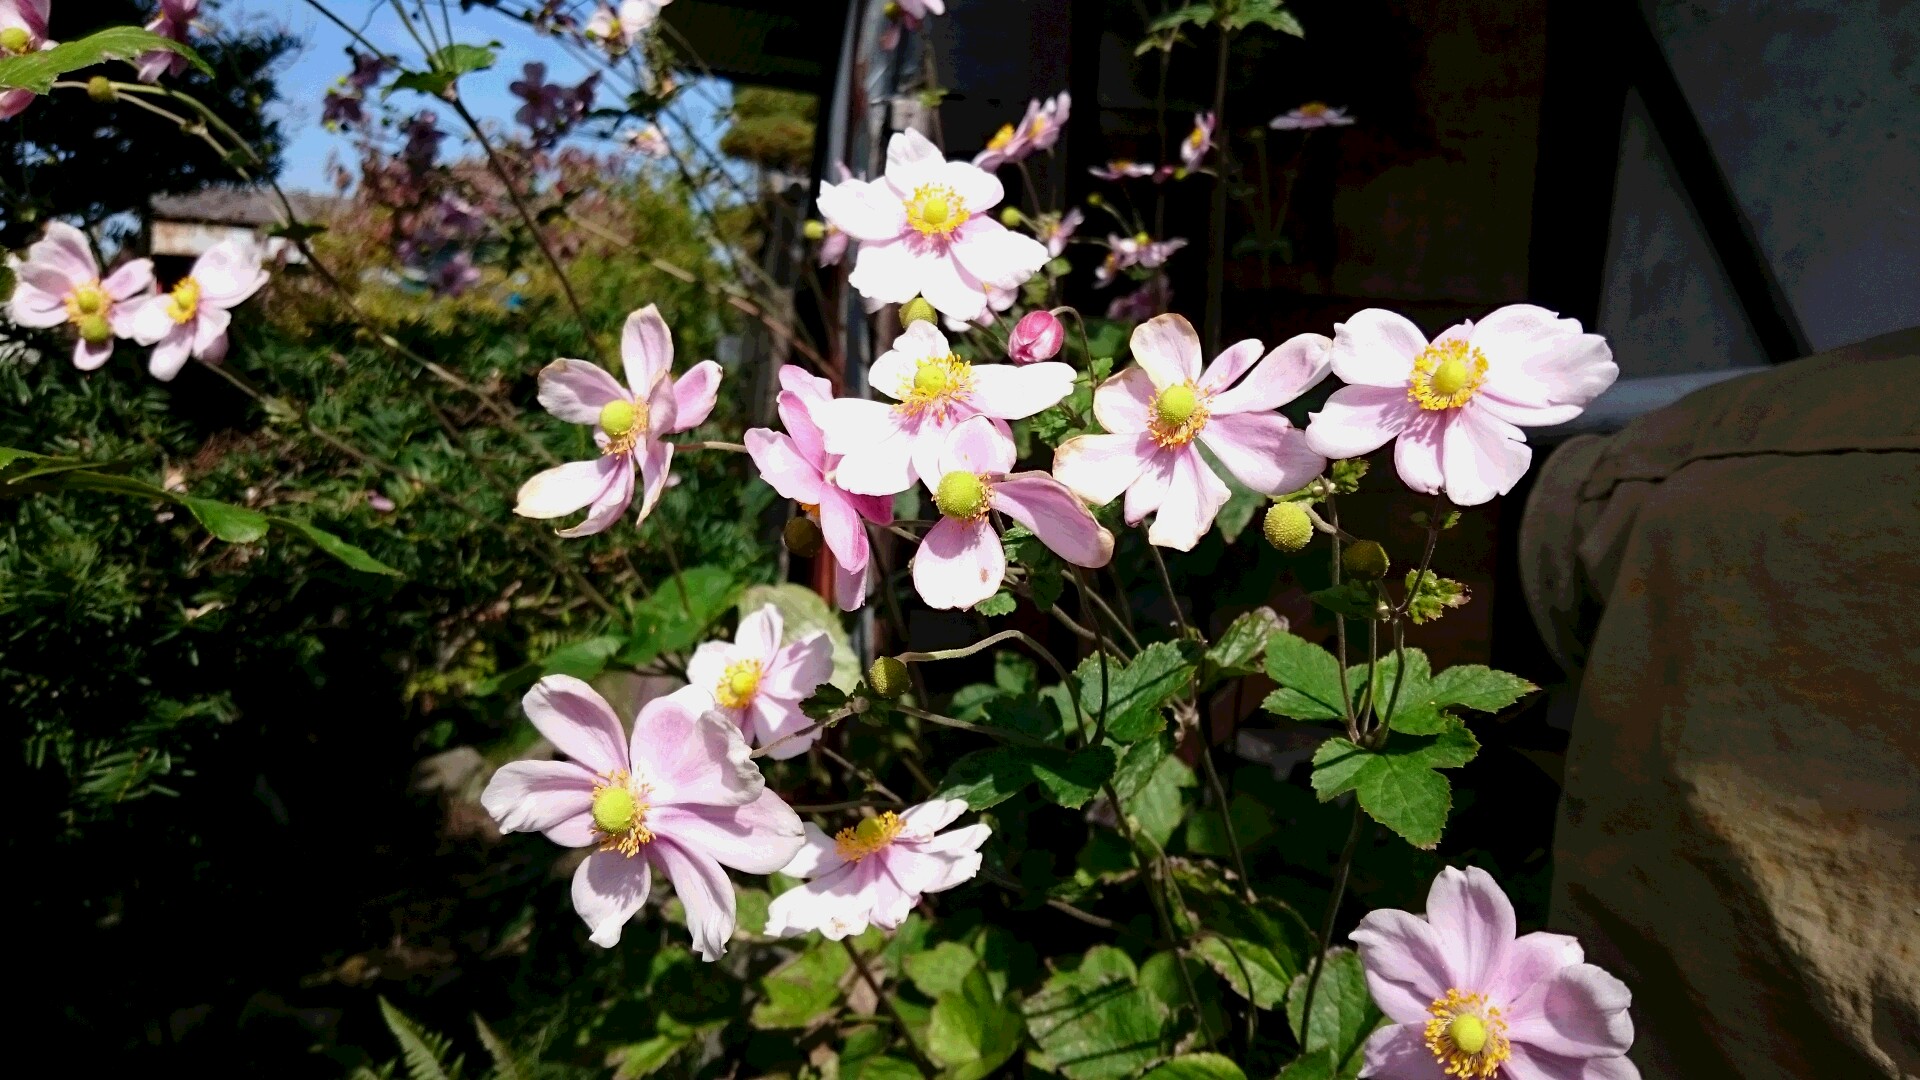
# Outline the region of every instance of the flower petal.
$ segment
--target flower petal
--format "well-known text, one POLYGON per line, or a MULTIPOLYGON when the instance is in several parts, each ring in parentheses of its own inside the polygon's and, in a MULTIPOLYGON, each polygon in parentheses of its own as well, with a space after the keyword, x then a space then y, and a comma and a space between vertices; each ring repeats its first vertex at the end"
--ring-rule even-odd
POLYGON ((968 392, 969 402, 982 414, 1006 420, 1024 419, 1053 406, 1072 392, 1075 375, 1074 368, 1064 363, 1048 361, 1022 366, 1003 364, 975 365, 972 369, 973 382, 968 392))
POLYGON ((210 363, 216 363, 225 357, 228 346, 228 332, 231 316, 224 309, 203 305, 194 321, 188 325, 192 331, 192 354, 210 363))
POLYGON ((940 313, 956 320, 971 321, 979 319, 989 311, 990 287, 967 271, 951 254, 929 251, 921 255, 917 265, 918 291, 940 313))
POLYGON ((1219 511, 1231 497, 1231 491, 1213 472, 1201 457, 1196 447, 1189 445, 1174 453, 1166 495, 1160 503, 1148 533, 1149 543, 1188 552, 1210 528, 1219 511))
MULTIPOLYGON (((621 351, 628 387, 636 398, 650 401, 655 387, 671 370, 674 354, 671 334, 656 305, 651 304, 630 314, 623 325, 621 351)), ((658 417, 652 421, 658 425, 658 417)))
POLYGON ((868 589, 868 566, 863 565, 857 569, 850 569, 842 563, 835 566, 834 597, 836 604, 844 611, 856 611, 864 605, 868 589))
POLYGON ((693 951, 711 963, 724 954, 736 926, 735 892, 731 883, 718 861, 661 833, 646 849, 647 856, 669 879, 683 907, 693 951))
POLYGON ((804 823, 804 832, 801 846, 787 865, 778 872, 789 877, 804 879, 818 878, 846 865, 846 860, 840 855, 834 838, 813 823, 804 823))
POLYGON ((556 530, 556 535, 565 538, 574 538, 603 532, 617 522, 630 505, 634 494, 636 477, 631 458, 626 455, 617 455, 599 460, 614 462, 612 478, 603 491, 589 505, 587 516, 577 525, 556 530))
POLYGON ((955 820, 969 808, 964 799, 932 799, 900 812, 905 826, 902 834, 929 839, 955 820))
POLYGON ((1359 1073, 1359 1077, 1377 1077, 1386 1080, 1450 1080, 1435 1056, 1424 1043, 1424 1021, 1380 1028, 1372 1033, 1364 1047, 1364 1064, 1359 1073))
POLYGON ((803 701, 832 676, 832 642, 825 630, 816 630, 779 649, 773 660, 762 673, 759 690, 761 694, 791 702, 803 701))
POLYGON ((99 275, 99 268, 86 235, 77 228, 65 222, 56 220, 48 222, 42 239, 31 245, 28 250, 26 264, 47 269, 58 275, 69 289, 93 282, 99 275))
POLYGON ((1416 413, 1400 433, 1394 446, 1394 459, 1398 475, 1412 490, 1425 494, 1437 493, 1443 488, 1445 481, 1441 461, 1442 445, 1447 425, 1457 420, 1444 413, 1421 411, 1416 413))
POLYGON ((756 428, 745 431, 744 444, 762 479, 784 498, 817 506, 823 502, 826 486, 822 480, 819 468, 805 459, 790 436, 767 429, 756 428))
POLYGON ((952 352, 948 339, 931 321, 915 321, 896 337, 887 351, 882 353, 869 368, 868 383, 875 391, 903 401, 910 393, 921 362, 930 359, 946 359, 952 352))
POLYGON ((1029 236, 1008 229, 990 217, 974 216, 956 233, 950 249, 951 256, 967 273, 987 286, 1002 289, 1016 288, 1031 278, 1050 259, 1046 247, 1029 236))
POLYGON ((545 831, 591 811, 593 789, 599 778, 589 769, 573 761, 525 760, 507 763, 496 770, 479 800, 503 833, 545 831))
POLYGON ((1509 898, 1489 874, 1477 867, 1460 868, 1444 867, 1431 885, 1428 898, 1426 917, 1449 960, 1453 987, 1483 991, 1505 968, 1508 950, 1515 940, 1515 914, 1509 898))
POLYGON ((1166 498, 1171 485, 1180 451, 1161 448, 1155 444, 1140 474, 1127 490, 1123 508, 1124 520, 1130 525, 1137 524, 1149 514, 1155 512, 1166 498))
POLYGON ((96 344, 87 341, 83 338, 76 340, 73 356, 73 363, 78 370, 87 371, 97 370, 110 359, 114 350, 114 340, 110 337, 106 341, 96 344))
POLYGON ((725 668, 737 658, 735 644, 721 641, 708 641, 698 646, 687 664, 687 681, 689 685, 707 690, 711 693, 717 687, 724 676, 725 668))
POLYGON ((1144 368, 1134 365, 1103 382, 1094 392, 1094 413, 1101 426, 1111 433, 1132 433, 1147 431, 1152 414, 1152 405, 1157 391, 1144 368))
POLYGON ((912 574, 916 590, 928 606, 939 609, 968 609, 995 594, 1004 579, 1006 566, 1003 548, 999 538, 984 518, 969 522, 943 517, 925 536, 913 559, 912 574))
POLYGON ((954 832, 955 844, 950 851, 927 851, 917 844, 895 842, 883 852, 887 871, 901 891, 917 901, 921 895, 953 888, 973 878, 980 869, 982 857, 977 848, 991 832, 987 825, 977 824, 954 832))
POLYGON ((1413 360, 1429 343, 1417 326, 1403 316, 1385 309, 1369 308, 1356 313, 1344 322, 1335 324, 1330 359, 1333 370, 1345 382, 1351 385, 1404 388, 1413 369, 1413 360))
POLYGON ((1455 504, 1461 506, 1479 505, 1511 490, 1529 467, 1532 454, 1520 429, 1470 402, 1447 422, 1442 435, 1441 463, 1446 479, 1447 496, 1455 504))
POLYGON ((1631 994, 1623 982, 1595 965, 1583 963, 1562 969, 1507 1005, 1510 1039, 1556 1055, 1574 1058, 1614 1057, 1626 1053, 1633 1041, 1633 1025, 1630 1014, 1631 994))
POLYGON ((1563 1057, 1520 1042, 1511 1044, 1510 1057, 1502 1064, 1502 1075, 1510 1080, 1640 1080, 1641 1075, 1635 1065, 1624 1056, 1588 1058, 1563 1057))
POLYGON ((743 873, 772 874, 790 863, 802 847, 803 825, 797 814, 770 788, 753 801, 739 807, 663 806, 648 814, 648 826, 655 834, 743 873))
POLYGON ((571 889, 573 903, 577 912, 588 925, 592 942, 605 948, 618 945, 624 925, 644 905, 650 890, 651 876, 647 858, 626 857, 616 851, 598 851, 588 856, 575 871, 571 889))
POLYGON ((565 421, 578 424, 597 424, 603 407, 612 401, 629 401, 629 395, 613 376, 598 365, 586 361, 562 358, 554 361, 541 369, 538 378, 538 400, 549 413, 565 421))
POLYGON ((123 303, 140 297, 144 294, 150 295, 156 286, 151 259, 134 259, 123 264, 101 282, 101 287, 115 303, 123 303))
POLYGON ((1111 560, 1114 544, 1113 535, 1098 523, 1086 506, 1073 491, 1046 473, 1026 472, 1007 476, 991 484, 991 504, 998 510, 1031 530, 1044 545, 1069 563, 1089 569, 1104 566, 1111 560))
POLYGON ((1207 364, 1197 383, 1199 388, 1210 393, 1217 394, 1225 390, 1260 359, 1264 351, 1262 343, 1256 339, 1245 339, 1231 345, 1207 364))
POLYGON ((644 521, 658 502, 670 476, 674 446, 654 439, 643 443, 644 451, 637 464, 640 473, 642 499, 636 520, 636 525, 644 521))
POLYGON ((787 389, 777 397, 777 408, 787 435, 792 441, 794 452, 818 474, 824 472, 828 455, 824 443, 824 436, 812 412, 813 408, 830 401, 831 397, 810 397, 787 389))
POLYGON ((753 736, 752 740, 765 756, 773 760, 785 760, 806 754, 824 733, 817 731, 802 735, 815 723, 791 700, 783 700, 764 694, 755 697, 746 709, 753 736))
POLYGON ((865 570, 870 554, 870 547, 862 518, 854 498, 835 488, 823 487, 822 498, 816 502, 819 507, 819 521, 826 544, 840 568, 851 571, 865 570))
POLYGON ((1127 434, 1083 435, 1069 439, 1056 449, 1053 467, 1053 475, 1083 500, 1096 506, 1108 503, 1135 484, 1158 450, 1151 436, 1143 431, 1127 434))
POLYGON ((880 863, 870 858, 857 863, 841 862, 821 872, 811 880, 774 898, 768 908, 767 933, 772 936, 789 937, 818 930, 831 941, 864 932, 868 925, 872 901, 869 894, 880 863))
POLYGON ((859 247, 848 283, 863 296, 880 303, 905 303, 921 291, 921 281, 924 276, 919 255, 905 239, 867 241, 859 247))
POLYGON ((1336 390, 1318 412, 1310 413, 1306 435, 1309 446, 1316 452, 1330 458, 1351 458, 1370 453, 1398 435, 1423 411, 1408 399, 1404 387, 1390 388, 1359 385, 1350 385, 1336 390))
POLYGON ((1326 459, 1308 447, 1303 433, 1293 428, 1287 418, 1275 412, 1247 412, 1213 416, 1201 429, 1199 439, 1237 479, 1256 491, 1270 495, 1280 495, 1301 489, 1326 467, 1326 459))
POLYGON ((228 309, 237 306, 266 284, 270 275, 263 269, 260 248, 249 239, 244 241, 226 240, 216 244, 196 260, 191 275, 200 287, 200 301, 202 308, 228 309))
POLYGON ((1564 968, 1584 962, 1584 951, 1577 939, 1566 935, 1543 932, 1534 932, 1519 937, 1508 951, 1504 969, 1485 990, 1494 999, 1510 1002, 1518 999, 1539 983, 1564 968))
POLYGON ((945 436, 937 462, 938 472, 931 476, 923 474, 922 479, 930 488, 937 487, 940 479, 950 472, 965 472, 977 474, 999 474, 1011 469, 1018 455, 1012 437, 987 416, 975 416, 956 424, 945 436))
POLYGON ((1350 937, 1357 947, 1371 994, 1384 1013, 1397 1024, 1420 1024, 1429 1019, 1428 1007, 1452 988, 1469 989, 1454 982, 1453 971, 1437 930, 1425 918, 1397 909, 1377 909, 1365 915, 1350 937))
POLYGON ((768 603, 741 618, 735 636, 735 646, 742 657, 758 660, 763 666, 768 664, 779 650, 784 631, 784 620, 777 606, 768 603))
POLYGON ((722 370, 716 361, 707 360, 699 363, 678 378, 674 386, 676 413, 672 427, 666 430, 670 433, 688 431, 706 422, 717 400, 717 391, 722 379, 722 370))
POLYGON ((1482 395, 1508 410, 1507 420, 1531 426, 1565 422, 1613 383, 1620 373, 1603 336, 1581 332, 1580 322, 1533 305, 1520 304, 1501 307, 1473 326, 1467 339, 1486 356, 1489 365, 1482 395))
POLYGON ((193 344, 193 331, 190 324, 175 326, 155 343, 149 355, 149 371, 153 377, 162 381, 171 381, 184 366, 190 357, 193 344))
POLYGON ((1200 340, 1191 323, 1181 315, 1169 313, 1156 316, 1135 328, 1131 338, 1131 352, 1136 362, 1147 374, 1156 389, 1196 381, 1201 375, 1202 352, 1200 340))
MULTIPOLYGON (((135 302, 126 324, 132 338, 141 345, 152 345, 170 336, 181 332, 181 325, 175 322, 169 312, 169 298, 165 296, 156 296, 135 302)), ((187 340, 191 340, 189 330, 187 340)))
POLYGON ((831 482, 852 494, 887 497, 912 487, 916 475, 912 461, 914 436, 891 406, 876 401, 842 398, 816 407, 829 452, 840 455, 831 482))
POLYGON ((538 681, 522 699, 523 711, 539 732, 560 751, 596 774, 606 775, 628 768, 627 738, 611 707, 589 684, 575 677, 564 675, 549 675, 538 681))
POLYGON ((1331 340, 1321 335, 1303 334, 1290 339, 1264 356, 1240 384, 1217 394, 1207 405, 1214 415, 1272 410, 1289 403, 1324 380, 1330 370, 1331 340))
POLYGON ((848 180, 837 184, 823 184, 816 200, 816 208, 824 219, 845 235, 864 242, 883 241, 895 238, 908 228, 904 205, 886 186, 859 180, 848 180))
POLYGON ((637 716, 629 745, 634 775, 652 787, 651 800, 655 806, 677 805, 741 806, 757 799, 766 785, 736 722, 719 711, 705 687, 689 686, 647 703, 637 716))
POLYGON ((16 287, 8 303, 8 314, 14 323, 27 328, 47 328, 63 324, 69 319, 64 300, 66 293, 63 283, 59 291, 44 288, 24 276, 17 267, 16 287))
POLYGON ((598 500, 615 483, 619 470, 632 468, 625 455, 609 455, 587 461, 569 462, 537 474, 524 483, 518 491, 514 512, 520 516, 538 519, 549 519, 570 514, 598 500))

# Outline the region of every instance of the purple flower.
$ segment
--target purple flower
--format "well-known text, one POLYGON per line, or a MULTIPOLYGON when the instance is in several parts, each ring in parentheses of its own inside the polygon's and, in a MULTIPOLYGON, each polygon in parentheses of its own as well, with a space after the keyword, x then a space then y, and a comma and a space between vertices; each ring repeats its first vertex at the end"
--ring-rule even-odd
MULTIPOLYGON (((145 26, 148 31, 178 42, 185 42, 191 21, 197 16, 201 0, 161 0, 161 10, 145 26)), ((162 75, 178 75, 187 68, 186 57, 168 50, 152 50, 138 56, 136 63, 138 81, 156 83, 162 75)))
POLYGON ((1506 895, 1484 870, 1445 868, 1431 886, 1425 917, 1390 908, 1370 912, 1352 934, 1373 997, 1390 1022, 1368 1038, 1361 1076, 1398 1080, 1494 1080, 1638 1080, 1639 1072, 1625 1056, 1632 1043, 1631 993, 1620 980, 1587 962, 1577 939, 1543 931, 1516 937, 1515 913, 1506 895))
POLYGON ((1095 177, 1107 180, 1117 180, 1151 176, 1156 171, 1153 166, 1124 159, 1116 159, 1103 166, 1092 167, 1088 171, 1095 177))
POLYGON ((1115 299, 1108 306, 1106 317, 1111 320, 1131 322, 1141 322, 1167 311, 1171 304, 1171 285, 1169 277, 1164 273, 1159 273, 1150 278, 1140 289, 1115 299))
POLYGON ((1210 112, 1195 115, 1195 127, 1179 146, 1183 167, 1188 173, 1198 170, 1208 153, 1214 146, 1213 137, 1216 123, 1214 114, 1210 112))

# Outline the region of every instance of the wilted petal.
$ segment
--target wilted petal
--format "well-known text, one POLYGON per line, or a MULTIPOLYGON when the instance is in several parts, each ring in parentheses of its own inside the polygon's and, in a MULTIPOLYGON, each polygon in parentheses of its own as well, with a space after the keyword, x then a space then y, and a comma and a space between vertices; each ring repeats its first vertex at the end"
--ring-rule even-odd
POLYGON ((1290 339, 1264 356, 1240 384, 1218 394, 1208 405, 1214 415, 1268 411, 1289 403, 1324 380, 1330 370, 1331 340, 1321 335, 1303 334, 1290 339))
POLYGON ((1060 482, 1045 473, 1029 472, 1009 475, 991 484, 991 502, 995 508, 1026 527, 1048 548, 1068 562, 1081 567, 1095 568, 1104 566, 1111 560, 1114 542, 1112 534, 1097 522, 1080 498, 1060 482))
POLYGON ((1156 316, 1135 328, 1131 338, 1131 352, 1136 362, 1147 374, 1156 388, 1197 381, 1201 374, 1202 354, 1199 338, 1189 321, 1181 315, 1169 313, 1156 316))
POLYGON ((1244 484, 1262 494, 1280 495, 1301 489, 1326 467, 1326 459, 1310 449, 1302 432, 1295 430, 1284 416, 1274 412, 1249 412, 1213 416, 1200 431, 1199 438, 1216 456, 1222 465, 1244 484))
POLYGON ((1343 323, 1337 323, 1331 349, 1331 363, 1334 371, 1347 384, 1405 389, 1413 368, 1413 361, 1429 342, 1418 327, 1401 315, 1384 309, 1370 308, 1356 313, 1343 323))
POLYGON ((522 699, 523 710, 536 729, 559 750, 596 774, 607 775, 628 767, 627 739, 612 709, 592 687, 582 680, 568 675, 550 675, 541 679, 522 699))
POLYGON ((1335 390, 1320 411, 1309 414, 1309 424, 1306 430, 1308 444, 1317 452, 1329 458, 1351 458, 1370 453, 1401 433, 1424 410, 1408 399, 1404 387, 1382 387, 1351 385, 1335 390))
POLYGON ((925 536, 913 560, 912 574, 916 590, 929 606, 938 609, 968 609, 995 594, 1004 579, 1006 567, 1003 547, 998 537, 984 518, 969 522, 943 517, 925 536))
POLYGON ((674 388, 676 415, 670 432, 681 432, 693 429, 707 420, 717 400, 717 391, 722 379, 722 370, 716 361, 706 360, 696 365, 677 380, 674 388))
POLYGON ((1515 426, 1469 403, 1450 418, 1442 434, 1441 460, 1448 498, 1458 506, 1479 505, 1509 491, 1525 473, 1531 462, 1531 451, 1522 432, 1515 426))
POLYGON ((502 832, 543 832, 591 811, 593 787, 600 781, 591 770, 573 761, 528 760, 510 762, 496 770, 482 794, 480 801, 502 832))
POLYGON ((737 724, 717 709, 707 687, 689 686, 647 703, 637 717, 629 745, 635 776, 652 786, 652 800, 655 806, 681 805, 741 806, 758 798, 766 785, 737 724))
MULTIPOLYGON (((621 351, 627 381, 632 394, 638 398, 651 400, 654 388, 671 370, 674 354, 671 333, 655 305, 651 304, 630 314, 623 327, 621 351)), ((658 416, 651 418, 656 431, 661 430, 658 416)))
POLYGON ((591 942, 609 949, 618 944, 624 925, 644 904, 650 890, 650 872, 646 858, 630 858, 615 851, 598 851, 588 856, 577 869, 572 880, 572 898, 576 910, 589 927, 591 942))
POLYGON ((538 378, 538 400, 549 413, 565 421, 578 424, 597 424, 604 406, 616 400, 627 401, 629 396, 614 377, 597 364, 575 359, 558 359, 541 369, 538 378))
POLYGON ((648 825, 656 834, 741 872, 770 875, 789 864, 802 847, 803 829, 800 818, 777 794, 768 788, 752 802, 736 807, 686 806, 663 806, 649 813, 648 825))
POLYGON ((1189 551, 1210 528, 1219 511, 1231 497, 1231 491, 1209 468, 1195 447, 1188 445, 1173 455, 1172 472, 1165 496, 1160 503, 1148 533, 1149 542, 1155 545, 1185 551, 1189 551))
POLYGON ((692 847, 684 846, 662 833, 647 848, 647 854, 669 878, 676 894, 682 902, 693 951, 710 963, 724 954, 736 926, 734 889, 721 866, 715 859, 692 847))
POLYGON ((972 368, 973 383, 968 393, 970 403, 984 415, 1009 420, 1026 418, 1053 406, 1072 392, 1075 375, 1074 369, 1067 364, 1049 361, 1020 366, 997 364, 977 365, 972 368))
POLYGON ((1159 449, 1149 433, 1143 432, 1127 434, 1083 435, 1072 438, 1061 444, 1056 451, 1053 466, 1053 475, 1082 499, 1094 505, 1105 505, 1134 485, 1159 449))

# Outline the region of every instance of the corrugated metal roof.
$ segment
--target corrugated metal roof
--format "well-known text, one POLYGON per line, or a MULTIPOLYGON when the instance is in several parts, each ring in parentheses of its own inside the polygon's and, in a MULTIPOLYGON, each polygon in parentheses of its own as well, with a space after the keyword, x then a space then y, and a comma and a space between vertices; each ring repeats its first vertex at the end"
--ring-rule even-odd
MULTIPOLYGON (((154 218, 175 221, 248 226, 265 226, 282 222, 283 210, 278 198, 270 190, 254 188, 217 188, 181 195, 154 195, 148 205, 154 218)), ((345 202, 333 196, 304 193, 290 193, 288 199, 302 221, 324 220, 345 202)))

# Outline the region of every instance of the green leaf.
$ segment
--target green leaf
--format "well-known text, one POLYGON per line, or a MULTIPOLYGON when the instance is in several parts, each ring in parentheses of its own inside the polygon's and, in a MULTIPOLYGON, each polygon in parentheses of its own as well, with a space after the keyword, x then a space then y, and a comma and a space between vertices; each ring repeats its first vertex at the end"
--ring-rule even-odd
POLYGON ((216 537, 227 542, 246 543, 257 541, 264 537, 269 525, 267 516, 257 511, 214 500, 192 496, 179 496, 178 501, 216 537))
POLYGON ((997 1069, 1020 1049, 1023 1031, 1022 1017, 994 997, 985 974, 977 969, 967 974, 960 988, 940 995, 934 1003, 927 1026, 926 1041, 927 1053, 934 1062, 946 1067, 941 1080, 981 1080, 997 1069))
POLYGON ((1315 989, 1311 1021, 1302 1025, 1309 971, 1296 976, 1289 989, 1286 1006, 1288 1024, 1296 1039, 1309 1052, 1324 1049, 1330 1053, 1335 1077, 1355 1075, 1361 1064, 1360 1048, 1384 1017, 1372 999, 1358 955, 1350 948, 1338 947, 1327 952, 1324 969, 1315 989))
POLYGON ((1370 620, 1376 617, 1380 601, 1377 584, 1359 581, 1348 581, 1341 584, 1309 593, 1309 599, 1316 604, 1344 617, 1370 620))
POLYGON ((1184 1054, 1166 1062, 1147 1073, 1142 1080, 1245 1080, 1245 1073, 1233 1060, 1223 1055, 1214 1053, 1184 1054))
POLYGON ((1304 1054, 1281 1070, 1277 1080, 1337 1080, 1332 1050, 1326 1048, 1322 1048, 1304 1054))
POLYGON ((603 635, 569 643, 556 649, 545 658, 542 665, 542 675, 562 674, 589 681, 605 671, 608 662, 625 643, 621 638, 603 635))
POLYGON ((1158 32, 1174 29, 1188 23, 1203 27, 1211 24, 1216 17, 1216 7, 1211 4, 1191 4, 1157 18, 1148 24, 1147 31, 1158 32))
POLYGON ((1449 782, 1434 769, 1463 766, 1478 753, 1478 742, 1462 723, 1454 720, 1436 736, 1392 736, 1383 751, 1368 751, 1342 738, 1329 739, 1315 752, 1312 782, 1317 795, 1324 802, 1352 789, 1368 814, 1419 848, 1432 848, 1438 842, 1452 804, 1449 782))
POLYGON ((726 570, 713 566, 694 566, 657 584, 649 596, 633 605, 632 634, 620 658, 623 664, 637 666, 664 653, 686 652, 701 640, 709 626, 730 607, 740 588, 739 584, 726 570))
POLYGON ((839 983, 850 968, 850 958, 838 942, 821 941, 765 976, 759 983, 763 998, 754 1007, 750 1016, 752 1026, 762 1029, 807 1028, 840 999, 839 983))
POLYGON ((1254 25, 1262 25, 1296 37, 1304 37, 1304 29, 1296 18, 1275 0, 1240 0, 1239 5, 1222 20, 1222 25, 1229 29, 1241 29, 1254 25))
POLYGON ((1263 606, 1244 613, 1234 620, 1205 653, 1202 669, 1202 688, 1210 688, 1223 680, 1242 677, 1261 670, 1269 639, 1275 634, 1286 632, 1287 622, 1271 608, 1263 606))
POLYGON ((1210 966, 1238 994, 1264 1010, 1281 1005, 1290 984, 1314 951, 1314 937, 1293 909, 1274 899, 1262 898, 1251 902, 1214 867, 1197 864, 1178 864, 1175 873, 1187 910, 1176 913, 1187 930, 1205 934, 1194 946, 1194 954, 1210 966))
POLYGON ((441 47, 429 56, 429 63, 434 70, 458 76, 488 69, 494 65, 496 58, 493 48, 457 43, 441 47))
POLYGON ((446 1038, 423 1028, 382 997, 377 1000, 386 1025, 400 1046, 411 1080, 450 1080, 460 1072, 461 1059, 446 1060, 451 1046, 446 1038))
POLYGON ((756 585, 743 590, 736 602, 736 610, 742 617, 770 604, 779 612, 783 623, 782 644, 790 644, 819 631, 826 632, 832 648, 833 670, 828 682, 844 691, 851 691, 861 678, 860 664, 841 619, 818 593, 804 586, 791 583, 756 585))
POLYGON ((273 523, 295 530, 304 536, 317 547, 354 570, 400 577, 401 572, 377 560, 363 549, 311 524, 294 519, 275 517, 273 523))
POLYGON ((1266 673, 1283 688, 1268 696, 1262 706, 1268 711, 1300 720, 1344 719, 1338 661, 1330 652, 1291 633, 1279 633, 1272 636, 1267 644, 1266 673))
POLYGON ((957 942, 943 942, 931 949, 908 955, 904 962, 907 975, 917 989, 931 999, 959 990, 970 972, 978 965, 979 958, 972 950, 957 942))
POLYGON ((1172 735, 1163 732, 1159 737, 1140 741, 1128 747, 1112 780, 1117 795, 1123 800, 1131 800, 1152 780, 1161 763, 1171 752, 1172 735))
POLYGON ((1058 748, 1002 746, 967 754, 954 763, 943 781, 938 798, 963 798, 974 811, 997 805, 1037 780, 1045 797, 1066 808, 1076 808, 1088 801, 1115 772, 1116 755, 1112 747, 1098 746, 1071 754, 1058 748))
POLYGON ((1479 665, 1457 665, 1444 670, 1433 678, 1427 690, 1431 704, 1439 708, 1458 706, 1486 713, 1496 713, 1514 704, 1521 698, 1539 689, 1536 685, 1515 675, 1479 665))
POLYGON ((10 447, 0 446, 0 469, 4 469, 17 460, 34 459, 42 459, 45 455, 10 447))
POLYGON ((26 89, 38 94, 46 94, 61 75, 93 66, 110 59, 131 60, 149 51, 166 50, 182 56, 203 73, 212 77, 213 69, 189 46, 138 27, 119 26, 102 30, 79 40, 58 45, 51 49, 0 59, 0 89, 26 89))
POLYGON ((1052 802, 1069 809, 1077 809, 1091 799, 1116 771, 1117 755, 1113 747, 1100 744, 1071 754, 1048 748, 1033 748, 1025 751, 1031 758, 1031 768, 1043 794, 1052 802))
POLYGON ((1002 590, 976 604, 973 610, 981 615, 991 617, 1005 616, 1014 612, 1017 607, 1016 598, 1009 592, 1002 590))
POLYGON ((1191 768, 1177 757, 1165 756, 1158 761, 1152 774, 1136 795, 1124 801, 1126 811, 1156 846, 1163 848, 1186 817, 1190 804, 1189 791, 1197 786, 1197 781, 1191 768))
POLYGON ((666 1067, 693 1043, 690 1036, 676 1032, 656 1036, 645 1041, 618 1048, 608 1054, 608 1063, 615 1065, 613 1080, 639 1080, 666 1067))
MULTIPOLYGON (((1106 662, 1106 734, 1117 742, 1134 742, 1157 733, 1166 725, 1161 710, 1174 697, 1187 690, 1196 667, 1199 646, 1189 641, 1175 642, 1163 641, 1150 644, 1124 666, 1109 655, 1106 662)), ((1102 662, 1099 654, 1083 660, 1075 671, 1081 687, 1081 703, 1090 718, 1098 718, 1102 707, 1102 662)))
POLYGON ((1102 945, 1089 950, 1084 957, 1067 960, 1023 1006, 1030 1033, 1047 1060, 1045 1067, 1074 1080, 1116 1080, 1130 1076, 1162 1054, 1162 1034, 1168 1014, 1166 1006, 1140 986, 1134 962, 1119 948, 1102 945))
MULTIPOLYGON (((1374 665, 1372 700, 1375 714, 1388 720, 1393 730, 1411 734, 1436 734, 1448 727, 1448 719, 1428 701, 1428 689, 1431 679, 1429 662, 1423 651, 1417 648, 1404 649, 1406 663, 1404 676, 1400 671, 1398 654, 1388 653, 1374 665)), ((1356 664, 1348 669, 1348 684, 1354 688, 1356 715, 1367 683, 1367 664, 1356 664)))
POLYGON ((532 1070, 529 1063, 520 1059, 477 1013, 473 1018, 478 1038, 494 1063, 493 1080, 531 1080, 532 1070))

